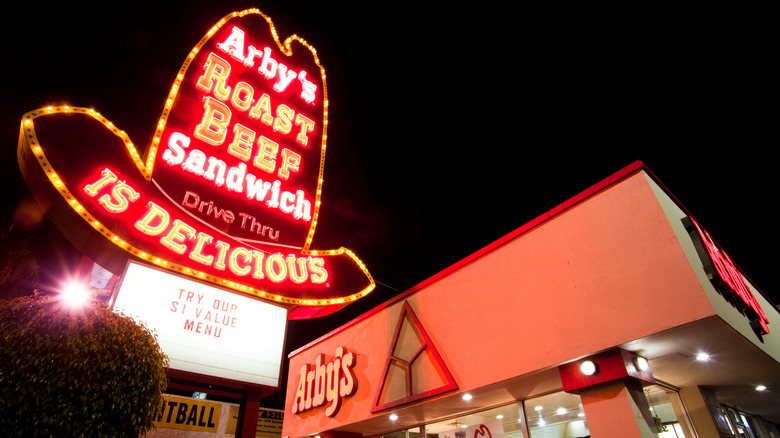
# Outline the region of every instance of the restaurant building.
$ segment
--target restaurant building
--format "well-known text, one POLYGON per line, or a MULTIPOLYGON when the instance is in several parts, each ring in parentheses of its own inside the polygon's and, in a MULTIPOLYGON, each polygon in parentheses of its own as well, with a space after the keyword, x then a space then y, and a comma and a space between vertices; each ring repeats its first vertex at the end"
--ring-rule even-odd
POLYGON ((574 198, 410 290, 290 354, 283 431, 284 437, 492 437, 780 437, 780 314, 766 296, 733 263, 706 231, 706 221, 697 222, 640 161, 614 174, 574 198))

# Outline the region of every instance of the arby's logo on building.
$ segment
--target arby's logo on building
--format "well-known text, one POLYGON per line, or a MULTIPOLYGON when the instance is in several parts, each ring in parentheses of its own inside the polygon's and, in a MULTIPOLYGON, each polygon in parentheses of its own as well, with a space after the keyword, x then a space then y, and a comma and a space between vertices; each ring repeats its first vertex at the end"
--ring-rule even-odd
MULTIPOLYGON (((172 271, 275 302, 300 306, 344 305, 369 293, 374 287, 373 279, 357 256, 345 248, 318 250, 312 247, 320 206, 324 173, 328 104, 324 70, 313 47, 295 34, 280 43, 270 18, 253 9, 229 14, 212 27, 188 55, 172 85, 151 138, 143 151, 116 125, 94 109, 64 106, 41 108, 24 115, 20 137, 19 162, 28 183, 38 198, 50 197, 53 188, 76 217, 106 239, 98 249, 91 236, 81 249, 103 266, 118 266, 117 258, 141 260, 172 271)), ((65 234, 73 228, 70 223, 58 224, 65 234)), ((82 231, 74 240, 83 239, 82 231)))
POLYGON ((336 349, 334 357, 327 361, 324 354, 317 355, 314 363, 301 365, 299 372, 298 382, 291 406, 291 414, 298 414, 322 407, 324 415, 331 417, 336 415, 342 405, 343 399, 354 395, 357 390, 358 383, 352 368, 356 365, 357 355, 353 352, 348 352, 343 346, 336 349))
POLYGON ((707 231, 703 229, 698 222, 690 218, 691 223, 695 226, 704 247, 711 260, 718 277, 730 292, 725 295, 726 299, 748 316, 756 332, 761 335, 769 333, 769 319, 747 285, 744 278, 728 255, 715 242, 707 231))

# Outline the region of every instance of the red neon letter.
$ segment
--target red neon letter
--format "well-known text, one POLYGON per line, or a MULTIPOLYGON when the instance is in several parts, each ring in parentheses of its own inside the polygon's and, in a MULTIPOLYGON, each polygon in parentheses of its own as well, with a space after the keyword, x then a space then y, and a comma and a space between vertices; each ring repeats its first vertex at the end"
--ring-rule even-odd
POLYGON ((92 184, 86 185, 83 189, 88 195, 92 197, 96 196, 99 191, 104 187, 109 184, 116 181, 119 178, 112 172, 107 168, 102 171, 103 177, 99 180, 92 184))
POLYGON ((173 226, 167 235, 160 240, 163 245, 173 251, 179 254, 183 254, 187 246, 182 243, 186 237, 189 241, 195 237, 195 229, 180 220, 176 219, 173 226))
POLYGON ((276 166, 275 158, 278 152, 279 144, 261 135, 258 141, 259 149, 252 163, 257 167, 269 173, 273 173, 276 166))
POLYGON ((230 65, 227 61, 211 52, 203 68, 205 73, 197 80, 196 87, 205 93, 209 93, 213 91, 214 96, 221 100, 227 100, 230 95, 230 88, 225 84, 230 73, 230 65))
POLYGON ((282 163, 278 171, 279 178, 286 180, 290 178, 290 170, 298 172, 301 160, 301 156, 297 153, 285 148, 281 152, 282 159, 282 163))
POLYGON ((237 275, 242 276, 247 275, 251 271, 252 267, 251 265, 252 253, 251 251, 247 249, 242 247, 238 247, 233 250, 229 258, 229 267, 230 271, 237 275), (246 263, 244 266, 239 266, 238 260, 239 256, 242 256, 246 263))
POLYGON ((253 145, 256 133, 255 131, 240 124, 236 123, 233 128, 234 138, 227 150, 229 154, 234 156, 244 161, 248 161, 251 155, 253 145))
POLYGON ((166 210, 150 201, 148 205, 149 210, 144 218, 135 223, 135 227, 145 234, 153 236, 161 234, 167 226, 169 222, 169 215, 166 210), (157 222, 157 225, 152 223, 157 222))
POLYGON ((302 258, 297 258, 294 254, 290 254, 287 258, 287 265, 291 280, 295 283, 300 284, 306 281, 308 274, 306 268, 306 259, 302 258), (296 265, 297 263, 298 270, 296 270, 296 265))
POLYGON ((321 284, 326 282, 328 277, 328 273, 324 266, 325 262, 323 258, 308 258, 308 263, 309 269, 312 273, 311 278, 311 282, 321 284))
POLYGON ((292 126, 291 122, 293 117, 295 113, 291 108, 283 104, 279 104, 276 110, 277 116, 273 124, 273 128, 275 132, 279 132, 286 135, 291 132, 292 126))
POLYGON ((282 255, 278 253, 269 255, 266 261, 266 271, 270 279, 275 282, 280 282, 284 280, 287 275, 287 269, 285 261, 282 255))
POLYGON ((260 119, 259 120, 263 123, 268 126, 272 126, 274 119, 271 115, 270 102, 270 96, 264 92, 261 97, 258 99, 257 103, 251 110, 249 114, 250 117, 256 120, 260 119))
POLYGON ((304 147, 308 145, 308 133, 312 132, 314 128, 314 121, 303 115, 298 113, 295 118, 295 125, 301 127, 300 131, 296 137, 297 142, 304 147))
POLYGON ((231 98, 231 102, 234 107, 235 108, 240 111, 248 111, 253 101, 254 90, 251 85, 245 82, 239 82, 234 86, 234 91, 231 98))
POLYGON ((224 142, 226 136, 227 128, 231 118, 231 111, 228 106, 210 97, 204 97, 204 113, 202 121, 195 129, 194 136, 199 139, 211 145, 218 146, 224 142))
POLYGON ((209 235, 202 232, 199 232, 197 236, 197 241, 195 247, 190 254, 189 258, 205 265, 210 266, 213 261, 213 256, 201 254, 206 243, 212 243, 213 237, 209 235))
POLYGON ((219 252, 218 251, 216 262, 214 263, 214 267, 220 270, 224 270, 226 266, 225 264, 225 260, 228 249, 229 251, 230 245, 222 241, 217 241, 215 245, 218 248, 219 252))
POLYGON ((239 28, 234 26, 231 33, 225 41, 221 43, 217 43, 218 48, 240 62, 244 62, 244 58, 243 54, 244 48, 244 32, 239 28))
POLYGON ((129 206, 129 202, 135 202, 141 195, 123 181, 114 186, 111 192, 111 196, 107 194, 104 195, 99 198, 99 203, 108 211, 112 213, 120 213, 125 211, 129 206))
POLYGON ((174 132, 170 137, 168 143, 168 147, 164 152, 162 157, 165 162, 172 166, 181 164, 184 161, 185 155, 184 149, 188 148, 190 143, 190 138, 178 132, 174 132))

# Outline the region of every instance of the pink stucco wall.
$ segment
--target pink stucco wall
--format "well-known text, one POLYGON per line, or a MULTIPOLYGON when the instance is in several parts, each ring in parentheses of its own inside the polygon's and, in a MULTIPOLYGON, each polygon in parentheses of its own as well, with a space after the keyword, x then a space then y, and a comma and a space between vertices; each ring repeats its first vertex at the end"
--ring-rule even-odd
POLYGON ((713 310, 646 175, 641 169, 612 184, 582 198, 565 209, 500 245, 397 301, 355 321, 299 351, 291 357, 285 416, 284 436, 294 437, 336 428, 369 418, 402 305, 405 299, 420 320, 462 392, 553 366, 682 324, 713 315, 713 310), (293 416, 290 412, 301 364, 312 363, 317 353, 331 357, 338 346, 357 352, 356 374, 359 384, 356 394, 345 401, 337 415, 329 418, 317 409, 293 416))

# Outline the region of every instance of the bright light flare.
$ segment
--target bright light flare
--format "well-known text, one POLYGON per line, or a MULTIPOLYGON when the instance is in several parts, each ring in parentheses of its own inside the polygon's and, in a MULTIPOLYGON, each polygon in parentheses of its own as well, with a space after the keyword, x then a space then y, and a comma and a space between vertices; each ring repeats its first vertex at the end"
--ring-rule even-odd
POLYGON ((698 361, 707 361, 710 359, 710 355, 704 352, 699 352, 698 354, 697 352, 696 359, 698 361))
POLYGON ((89 291, 87 287, 80 283, 69 283, 63 288, 62 293, 63 300, 71 307, 78 307, 84 305, 89 300, 89 291))

